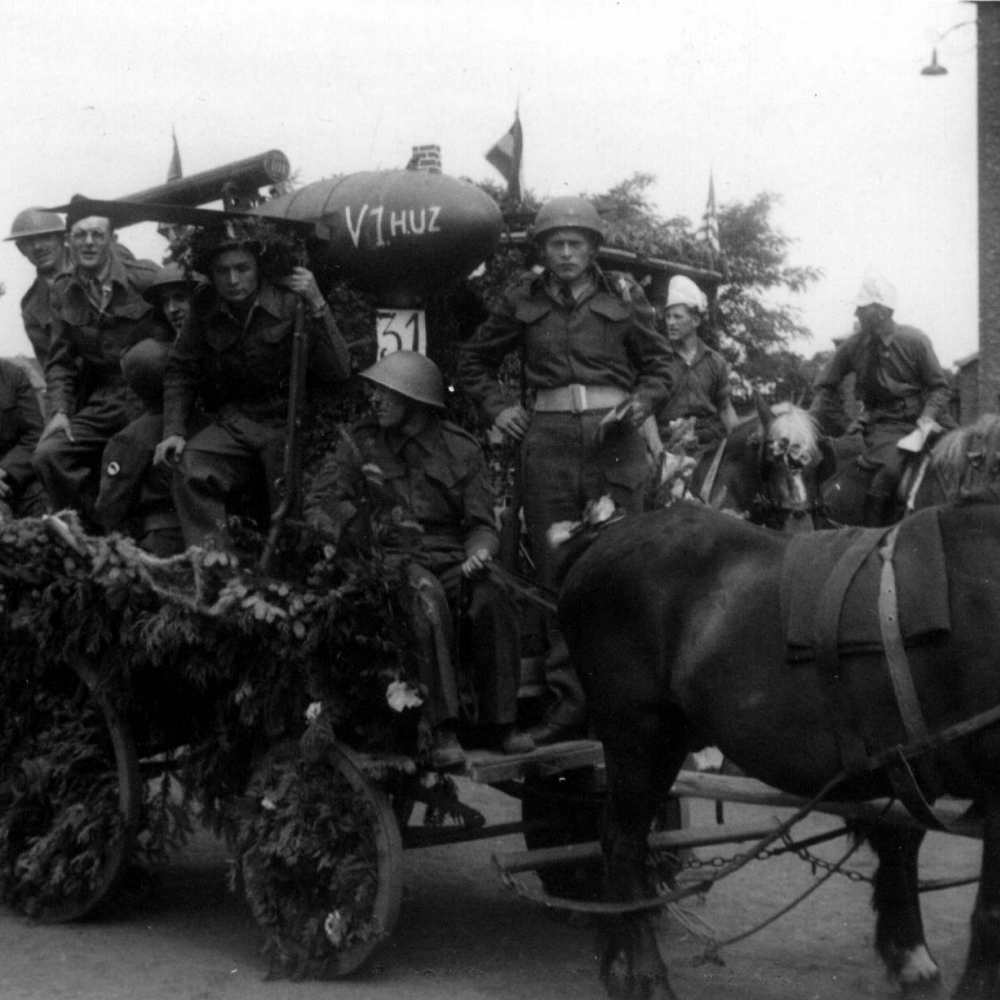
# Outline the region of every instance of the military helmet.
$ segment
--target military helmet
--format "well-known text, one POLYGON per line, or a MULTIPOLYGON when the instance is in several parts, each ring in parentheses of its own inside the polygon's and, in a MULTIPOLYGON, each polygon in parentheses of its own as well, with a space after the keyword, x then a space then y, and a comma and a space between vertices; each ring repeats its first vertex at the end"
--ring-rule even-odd
POLYGON ((558 229, 572 228, 584 230, 594 235, 599 244, 605 234, 603 224, 593 204, 588 200, 581 197, 563 196, 554 198, 544 203, 537 213, 534 222, 534 236, 537 241, 548 233, 558 229))
POLYGON ((48 234, 63 234, 65 230, 65 224, 59 215, 46 209, 38 207, 30 207, 18 213, 13 220, 10 235, 4 238, 4 241, 14 241, 29 237, 48 234))
POLYGON ((180 266, 176 264, 168 264, 160 269, 154 277, 152 281, 142 292, 142 297, 152 305, 158 305, 165 288, 181 286, 190 292, 194 290, 194 281, 188 277, 180 266))
POLYGON ((444 407, 444 380, 439 368, 433 361, 418 352, 408 351, 398 351, 387 355, 374 365, 361 372, 360 376, 376 384, 384 386, 410 399, 436 407, 444 407))
POLYGON ((162 403, 164 380, 167 361, 171 350, 171 345, 151 338, 146 338, 136 344, 123 354, 121 361, 121 368, 126 383, 146 405, 157 405, 162 403))

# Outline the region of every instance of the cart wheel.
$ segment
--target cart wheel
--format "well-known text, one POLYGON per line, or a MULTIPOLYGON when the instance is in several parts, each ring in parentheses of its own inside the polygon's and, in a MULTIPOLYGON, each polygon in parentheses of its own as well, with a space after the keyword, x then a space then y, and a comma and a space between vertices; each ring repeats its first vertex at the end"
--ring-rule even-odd
POLYGON ((27 696, 16 707, 6 706, 5 721, 9 727, 0 740, 0 898, 27 915, 42 922, 62 922, 80 919, 91 913, 111 894, 126 871, 141 818, 142 794, 136 750, 127 725, 111 705, 86 682, 95 678, 84 669, 77 671, 80 677, 68 676, 65 691, 44 690, 27 696))
POLYGON ((402 844, 397 822, 386 793, 361 771, 349 750, 333 743, 318 753, 286 753, 268 758, 256 771, 247 792, 248 813, 239 823, 238 848, 247 899, 265 938, 264 950, 273 977, 328 979, 349 975, 359 969, 396 927, 402 900, 402 844))
MULTIPOLYGON (((522 820, 526 824, 525 840, 528 850, 599 841, 606 796, 605 790, 595 781, 596 773, 590 769, 577 769, 552 776, 529 776, 525 778, 522 801, 522 820)), ((603 863, 598 860, 573 866, 538 870, 537 874, 546 892, 552 895, 575 900, 592 901, 599 899, 603 888, 603 863)), ((668 797, 655 816, 651 828, 652 832, 686 828, 689 824, 687 802, 668 797)), ((660 851, 650 854, 651 875, 655 884, 670 887, 683 864, 683 852, 660 851)))

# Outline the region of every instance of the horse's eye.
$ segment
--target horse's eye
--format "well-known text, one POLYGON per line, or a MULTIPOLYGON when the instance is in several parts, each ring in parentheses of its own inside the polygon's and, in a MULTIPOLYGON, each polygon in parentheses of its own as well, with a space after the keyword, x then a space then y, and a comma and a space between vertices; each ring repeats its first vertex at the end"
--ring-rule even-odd
POLYGON ((966 458, 967 462, 973 469, 980 470, 984 465, 986 456, 984 452, 980 451, 975 452, 966 452, 966 458))

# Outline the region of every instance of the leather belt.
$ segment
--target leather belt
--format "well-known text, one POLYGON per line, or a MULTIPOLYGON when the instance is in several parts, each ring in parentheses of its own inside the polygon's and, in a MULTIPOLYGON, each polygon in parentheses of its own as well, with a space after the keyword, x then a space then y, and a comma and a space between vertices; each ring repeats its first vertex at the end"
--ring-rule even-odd
POLYGON ((605 386, 588 386, 577 384, 572 384, 567 386, 537 390, 534 408, 535 412, 570 412, 575 413, 613 408, 627 398, 629 394, 624 390, 617 387, 605 386))

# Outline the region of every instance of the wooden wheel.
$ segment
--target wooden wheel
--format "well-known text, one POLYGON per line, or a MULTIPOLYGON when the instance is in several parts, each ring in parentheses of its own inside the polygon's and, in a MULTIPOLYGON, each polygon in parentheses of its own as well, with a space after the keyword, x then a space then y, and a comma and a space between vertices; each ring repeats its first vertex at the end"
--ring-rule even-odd
POLYGON ((0 768, 0 897, 27 915, 44 923, 78 920, 91 913, 114 891, 126 870, 138 828, 143 804, 136 751, 127 725, 106 699, 95 692, 94 675, 83 667, 60 689, 28 693, 16 707, 6 706, 5 721, 11 728, 4 734, 0 768))
POLYGON ((402 843, 396 818, 386 793, 362 772, 350 750, 331 742, 318 751, 273 755, 258 768, 247 791, 248 815, 239 823, 240 862, 248 901, 265 937, 264 949, 273 975, 295 978, 338 978, 360 969, 394 929, 399 917, 402 895, 402 843))

